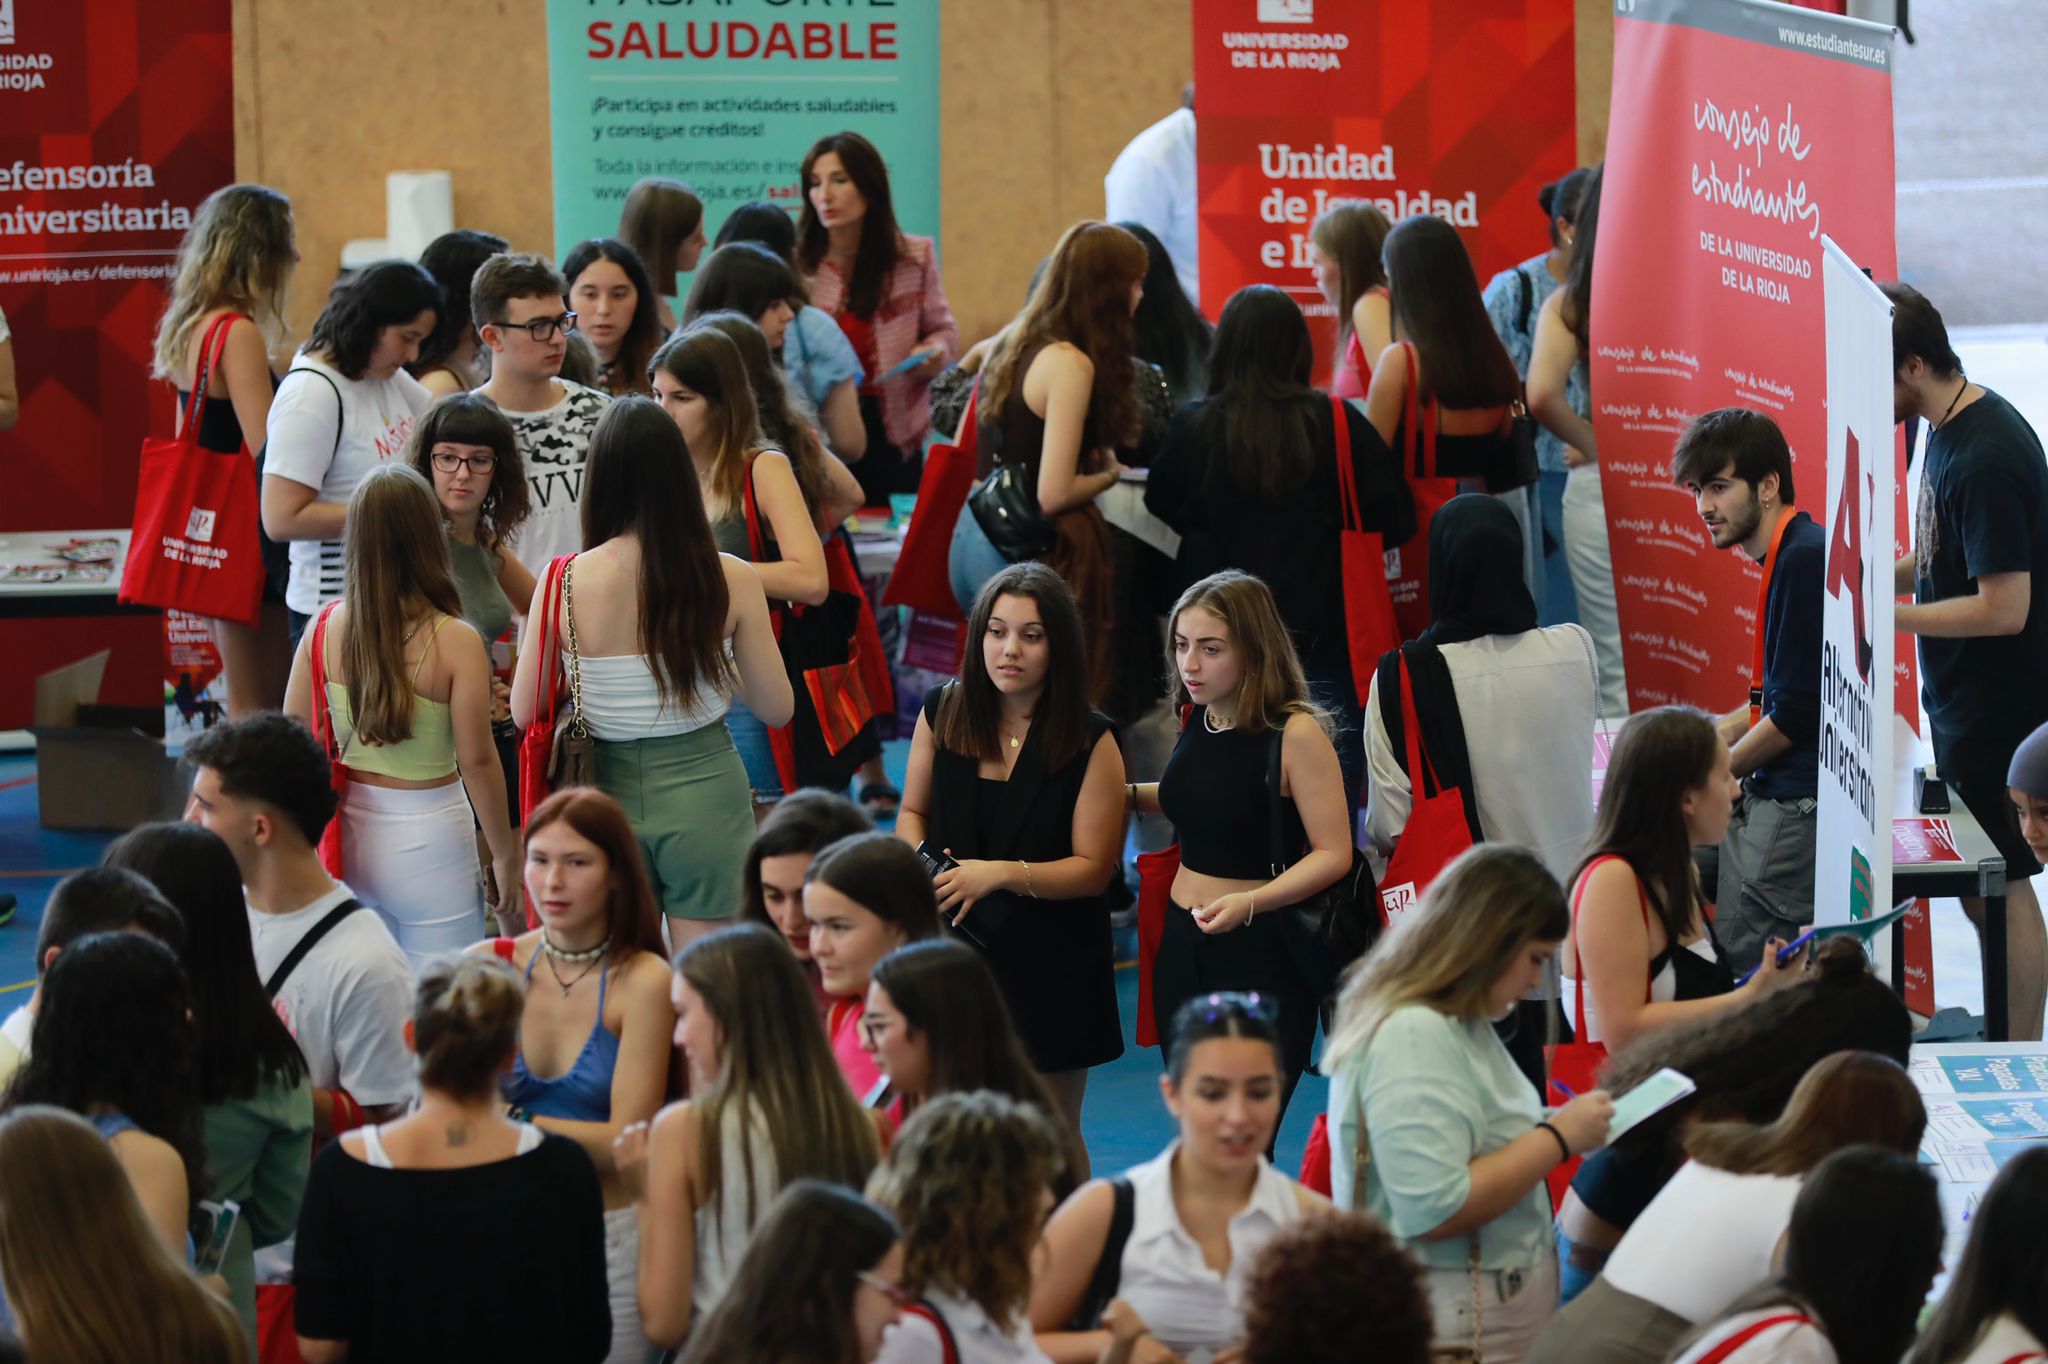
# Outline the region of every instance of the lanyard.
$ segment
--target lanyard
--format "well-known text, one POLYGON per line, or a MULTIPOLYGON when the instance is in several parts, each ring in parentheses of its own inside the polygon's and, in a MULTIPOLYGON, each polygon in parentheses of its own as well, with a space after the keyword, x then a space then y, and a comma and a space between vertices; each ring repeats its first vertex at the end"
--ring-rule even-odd
POLYGON ((1766 634, 1765 626, 1770 590, 1778 551, 1786 530, 1798 512, 1796 507, 1788 502, 1784 507, 1772 535, 1763 564, 1763 577, 1759 593, 1753 653, 1749 715, 1752 728, 1761 721, 1764 690, 1766 634))

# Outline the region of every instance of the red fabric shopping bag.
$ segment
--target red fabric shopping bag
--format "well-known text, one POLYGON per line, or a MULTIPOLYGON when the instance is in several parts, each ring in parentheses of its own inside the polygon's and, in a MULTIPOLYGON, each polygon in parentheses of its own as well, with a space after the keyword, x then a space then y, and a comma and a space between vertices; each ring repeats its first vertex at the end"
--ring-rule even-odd
POLYGON ((1335 448, 1343 522, 1339 537, 1342 590, 1355 695, 1360 706, 1366 702, 1378 659, 1388 650, 1398 647, 1403 638, 1396 616, 1386 568, 1386 555, 1380 535, 1363 531, 1363 517, 1351 452, 1347 407, 1345 400, 1332 396, 1335 448))
POLYGON ((553 793, 549 776, 561 690, 560 644, 559 640, 561 581, 571 554, 553 558, 546 572, 540 619, 532 624, 532 636, 526 647, 538 651, 535 673, 533 722, 522 732, 519 754, 519 815, 521 827, 534 809, 553 793))
POLYGON ((1163 850, 1141 853, 1135 858, 1140 877, 1137 922, 1139 985, 1135 1033, 1137 1044, 1144 1047, 1159 1046, 1161 1042, 1154 1019, 1152 969, 1162 936, 1170 898, 1170 888, 1182 862, 1178 843, 1163 850))
POLYGON ((950 546, 959 516, 973 484, 977 459, 978 432, 976 412, 979 387, 978 380, 961 419, 960 430, 953 443, 934 443, 927 452, 916 501, 895 567, 882 596, 883 605, 903 605, 951 622, 965 619, 950 585, 949 564, 950 546))
POLYGON ((1419 364, 1412 343, 1403 342, 1410 371, 1403 417, 1404 451, 1403 472, 1415 499, 1416 529, 1408 543, 1385 554, 1385 575, 1403 640, 1416 638, 1432 623, 1427 584, 1427 549, 1432 516, 1458 492, 1457 479, 1437 476, 1437 444, 1440 416, 1435 398, 1419 402, 1419 364))
POLYGON ((1410 815, 1398 839, 1380 883, 1380 910, 1386 926, 1412 907, 1446 864, 1473 846, 1461 788, 1440 786, 1421 739, 1421 726, 1413 698, 1412 679, 1404 653, 1396 657, 1401 689, 1400 702, 1412 799, 1410 815))
POLYGON ((335 879, 344 881, 343 815, 340 807, 346 796, 348 782, 347 771, 342 762, 329 706, 325 662, 326 633, 331 613, 337 603, 330 603, 320 609, 312 629, 309 651, 311 695, 309 705, 315 738, 329 757, 332 785, 337 797, 337 807, 322 836, 317 851, 324 868, 335 879))
POLYGON ((242 315, 229 313, 214 320, 202 341, 202 357, 181 431, 173 438, 146 437, 141 446, 131 540, 118 592, 120 602, 187 611, 200 616, 256 625, 265 575, 259 540, 259 494, 254 463, 246 446, 231 455, 207 450, 197 444, 210 374, 219 359, 232 323, 242 315))

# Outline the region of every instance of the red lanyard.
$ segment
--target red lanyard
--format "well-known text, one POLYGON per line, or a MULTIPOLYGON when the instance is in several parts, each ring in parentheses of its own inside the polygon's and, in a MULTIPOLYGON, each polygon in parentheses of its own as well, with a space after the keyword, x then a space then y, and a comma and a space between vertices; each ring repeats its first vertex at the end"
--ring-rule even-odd
POLYGON ((1780 544, 1798 509, 1788 502, 1784 507, 1772 535, 1763 564, 1763 578, 1760 588, 1756 615, 1749 714, 1752 728, 1761 721, 1764 692, 1766 632, 1765 628, 1771 584, 1780 544))

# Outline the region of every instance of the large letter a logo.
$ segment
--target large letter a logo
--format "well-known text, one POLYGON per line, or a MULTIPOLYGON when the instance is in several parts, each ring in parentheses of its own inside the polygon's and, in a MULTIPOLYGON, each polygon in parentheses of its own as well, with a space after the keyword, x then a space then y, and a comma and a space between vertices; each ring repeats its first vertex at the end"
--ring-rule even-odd
POLYGON ((1852 430, 1845 433, 1845 460, 1839 504, 1836 508, 1826 568, 1825 590, 1830 597, 1849 593, 1855 631, 1857 666, 1863 681, 1869 682, 1873 653, 1863 595, 1864 558, 1862 553, 1863 523, 1860 492, 1863 482, 1858 439, 1852 430))

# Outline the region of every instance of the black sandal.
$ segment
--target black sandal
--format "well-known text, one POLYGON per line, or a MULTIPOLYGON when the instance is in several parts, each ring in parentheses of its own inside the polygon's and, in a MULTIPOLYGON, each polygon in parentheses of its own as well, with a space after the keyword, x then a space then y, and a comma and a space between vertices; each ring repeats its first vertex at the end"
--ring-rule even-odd
POLYGON ((902 792, 886 781, 870 782, 860 788, 858 802, 873 819, 893 819, 899 812, 902 792))

